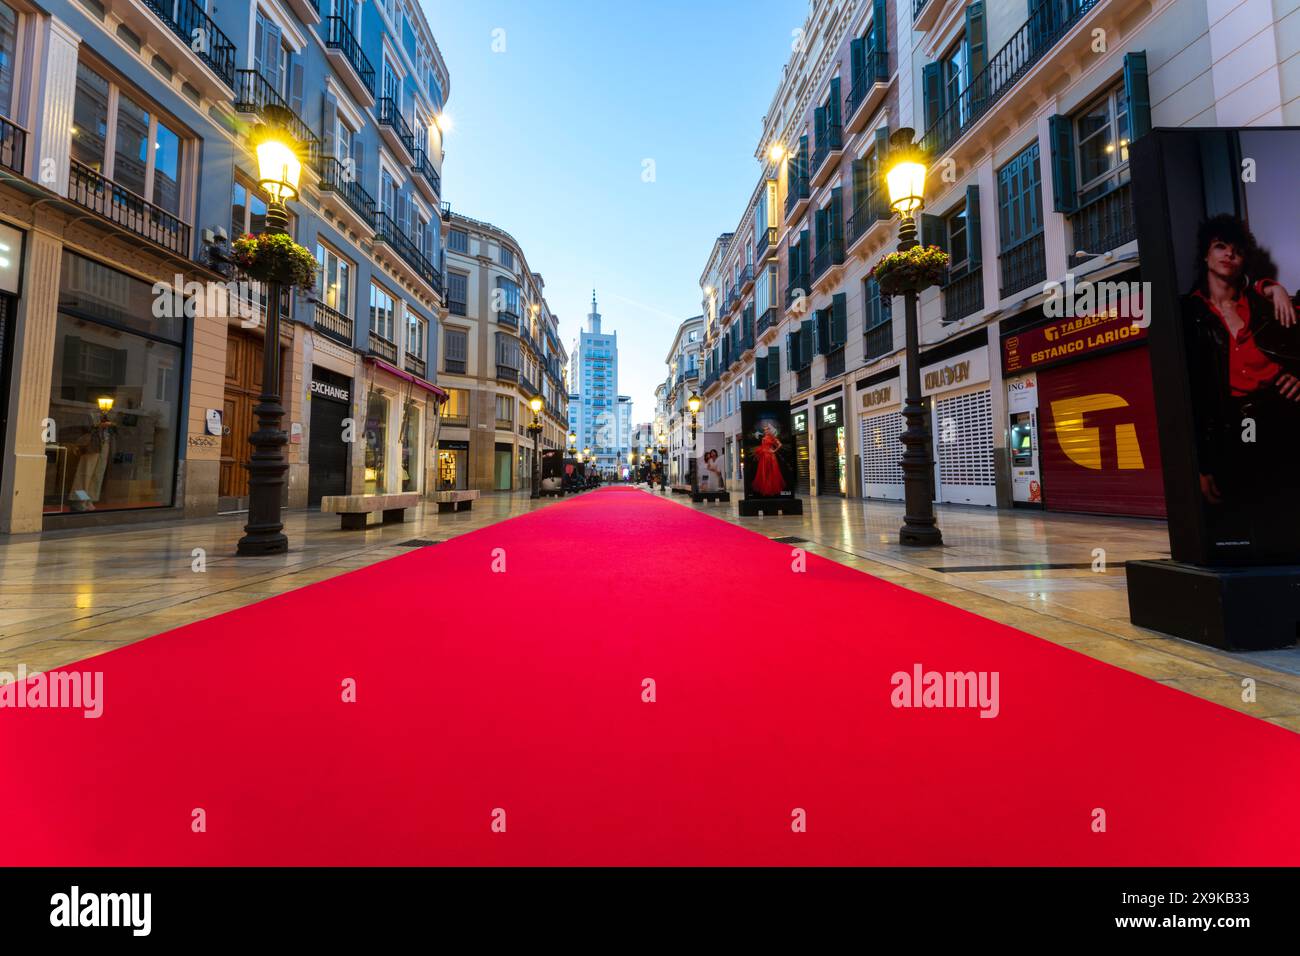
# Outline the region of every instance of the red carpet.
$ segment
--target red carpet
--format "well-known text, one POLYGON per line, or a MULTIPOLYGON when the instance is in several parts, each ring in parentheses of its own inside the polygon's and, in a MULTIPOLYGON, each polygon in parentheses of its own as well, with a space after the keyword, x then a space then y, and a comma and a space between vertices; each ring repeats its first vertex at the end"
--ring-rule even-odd
POLYGON ((638 491, 610 488, 109 653, 79 666, 104 671, 104 712, 98 721, 67 710, 0 709, 0 743, 6 758, 0 864, 123 865, 523 864, 1234 865, 1300 863, 1300 737, 816 557, 795 574, 789 547, 638 491), (891 674, 924 670, 998 672, 1000 713, 985 720, 974 710, 891 707, 891 674), (357 703, 340 701, 345 678, 356 679, 357 703), (206 812, 206 833, 191 832, 195 807, 206 812), (642 679, 656 681, 656 702, 642 701, 642 679), (506 833, 491 831, 496 808, 505 810, 506 833), (795 808, 806 812, 806 832, 792 832, 795 808), (504 549, 505 573, 493 572, 494 549, 504 549), (1105 833, 1092 829, 1097 808, 1105 811, 1105 833))

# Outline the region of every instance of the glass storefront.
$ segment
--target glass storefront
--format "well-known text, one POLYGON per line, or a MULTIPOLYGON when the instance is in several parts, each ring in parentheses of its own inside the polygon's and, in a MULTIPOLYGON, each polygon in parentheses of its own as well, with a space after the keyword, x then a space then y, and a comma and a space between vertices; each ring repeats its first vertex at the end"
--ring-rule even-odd
POLYGON ((50 403, 46 431, 46 473, 43 508, 47 514, 167 507, 174 503, 183 358, 184 316, 180 303, 155 311, 151 285, 65 250, 62 263, 50 403), (159 318, 154 311, 170 313, 159 318))
POLYGON ((388 416, 388 401, 379 391, 370 391, 367 403, 365 434, 365 463, 364 477, 366 494, 379 494, 386 493, 386 460, 388 416))
POLYGON ((402 492, 420 492, 422 466, 422 458, 420 442, 421 420, 421 405, 415 402, 407 402, 404 407, 404 413, 401 440, 402 472, 402 492))
POLYGON ((494 490, 510 491, 512 487, 512 472, 513 450, 511 445, 498 442, 495 446, 494 477, 494 490))

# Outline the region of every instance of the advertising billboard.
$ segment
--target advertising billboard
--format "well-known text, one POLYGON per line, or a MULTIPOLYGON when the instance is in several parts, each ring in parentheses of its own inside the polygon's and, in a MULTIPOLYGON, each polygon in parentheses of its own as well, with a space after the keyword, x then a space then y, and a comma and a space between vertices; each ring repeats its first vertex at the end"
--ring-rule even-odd
POLYGON ((794 498, 796 477, 794 438, 791 425, 790 405, 785 401, 747 401, 741 403, 745 497, 756 499, 794 498))
POLYGON ((698 435, 697 456, 698 491, 702 493, 726 492, 724 447, 725 437, 723 432, 703 432, 698 435))
POLYGON ((1300 282, 1300 192, 1294 185, 1295 156, 1300 155, 1300 129, 1155 129, 1132 144, 1132 184, 1143 278, 1151 284, 1150 348, 1173 560, 1202 565, 1300 564, 1300 336, 1292 298, 1300 282))

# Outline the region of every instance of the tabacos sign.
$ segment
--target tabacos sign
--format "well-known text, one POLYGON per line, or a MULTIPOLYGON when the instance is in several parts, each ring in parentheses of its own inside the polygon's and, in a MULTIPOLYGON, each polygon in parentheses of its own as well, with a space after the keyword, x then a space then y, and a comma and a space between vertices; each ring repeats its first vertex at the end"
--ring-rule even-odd
POLYGON ((1117 306, 1093 314, 1061 318, 1003 339, 1003 369, 1005 373, 1015 373, 1102 352, 1120 345, 1146 339, 1149 323, 1136 321, 1129 307, 1129 300, 1125 299, 1117 306))

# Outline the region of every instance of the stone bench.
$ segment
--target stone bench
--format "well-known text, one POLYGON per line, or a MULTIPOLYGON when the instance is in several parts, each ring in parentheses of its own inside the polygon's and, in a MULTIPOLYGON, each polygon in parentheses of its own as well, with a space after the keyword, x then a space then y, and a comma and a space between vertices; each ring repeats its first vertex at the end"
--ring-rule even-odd
POLYGON ((341 515, 341 529, 346 530, 360 530, 367 526, 369 513, 383 512, 382 523, 402 523, 405 519, 405 510, 417 506, 420 496, 413 492, 404 494, 328 496, 323 497, 321 503, 321 513, 333 513, 341 515))
POLYGON ((472 510, 473 502, 479 498, 480 494, 479 490, 447 490, 436 492, 433 497, 438 506, 439 513, 472 510))

